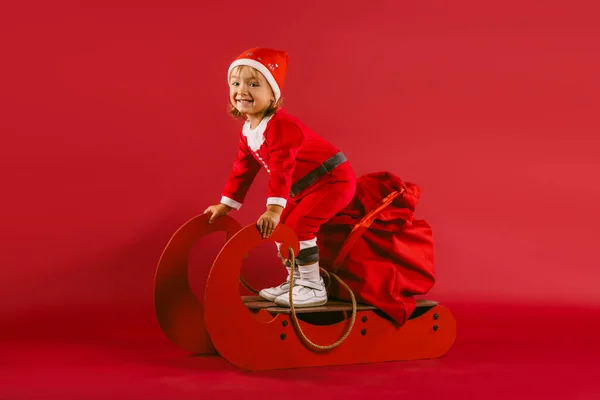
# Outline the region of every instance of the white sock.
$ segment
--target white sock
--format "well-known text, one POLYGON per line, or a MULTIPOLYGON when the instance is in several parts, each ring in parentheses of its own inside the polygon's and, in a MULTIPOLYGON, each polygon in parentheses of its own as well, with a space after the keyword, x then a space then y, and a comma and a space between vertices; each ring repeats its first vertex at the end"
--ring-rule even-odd
POLYGON ((320 282, 320 275, 319 262, 316 262, 312 264, 302 265, 298 265, 297 268, 299 270, 301 279, 302 279, 314 282, 320 282))

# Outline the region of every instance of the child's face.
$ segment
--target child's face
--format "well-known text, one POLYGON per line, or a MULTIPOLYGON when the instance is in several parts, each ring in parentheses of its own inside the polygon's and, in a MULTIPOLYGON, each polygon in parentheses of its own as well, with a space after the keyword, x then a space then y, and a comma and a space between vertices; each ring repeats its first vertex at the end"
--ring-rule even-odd
POLYGON ((233 106, 237 108, 239 112, 252 116, 260 117, 274 101, 274 95, 270 86, 262 74, 257 70, 247 66, 242 66, 233 69, 229 79, 230 93, 230 100, 233 106))

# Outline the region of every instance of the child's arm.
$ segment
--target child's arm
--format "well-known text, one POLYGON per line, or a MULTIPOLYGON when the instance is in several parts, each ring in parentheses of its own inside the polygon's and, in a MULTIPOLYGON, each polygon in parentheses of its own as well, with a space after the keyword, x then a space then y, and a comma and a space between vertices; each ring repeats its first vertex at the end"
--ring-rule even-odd
POLYGON ((291 124, 285 124, 281 123, 274 126, 266 139, 269 143, 270 155, 270 175, 268 189, 267 210, 259 218, 257 222, 257 226, 264 239, 269 237, 275 229, 279 223, 281 214, 286 206, 292 183, 292 177, 296 163, 296 157, 304 139, 302 131, 295 125, 291 124))
POLYGON ((304 139, 304 135, 298 126, 289 122, 278 121, 266 139, 269 140, 270 156, 270 169, 271 171, 268 186, 268 193, 267 206, 272 205, 278 205, 285 208, 292 184, 292 177, 296 164, 296 158, 304 139))
POLYGON ((241 137, 238 146, 238 153, 231 172, 222 193, 221 203, 226 205, 234 209, 238 210, 242 205, 249 189, 261 168, 261 165, 250 152, 247 145, 241 137))

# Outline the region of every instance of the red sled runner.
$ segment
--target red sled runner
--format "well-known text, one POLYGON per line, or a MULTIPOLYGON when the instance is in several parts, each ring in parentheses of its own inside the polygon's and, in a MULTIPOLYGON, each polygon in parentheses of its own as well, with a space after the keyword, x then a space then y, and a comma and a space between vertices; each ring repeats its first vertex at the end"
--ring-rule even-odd
POLYGON ((239 296, 240 274, 243 261, 248 253, 266 240, 281 242, 282 255, 287 248, 292 267, 299 250, 299 241, 292 229, 280 223, 269 239, 263 239, 254 224, 243 227, 229 215, 208 224, 209 215, 200 215, 185 223, 173 236, 164 250, 158 265, 155 279, 154 298, 158 322, 168 338, 177 345, 194 354, 219 354, 233 364, 248 371, 438 358, 445 354, 453 345, 456 335, 456 322, 448 309, 431 300, 414 300, 414 295, 427 293, 434 281, 431 230, 425 221, 415 220, 413 214, 420 192, 416 186, 402 181, 387 172, 362 176, 357 183, 357 193, 353 202, 323 227, 319 233, 321 261, 326 276, 330 274, 328 292, 331 300, 322 307, 282 308, 257 296, 239 296), (206 284, 204 301, 200 302, 193 293, 188 282, 188 258, 190 250, 203 236, 216 231, 226 231, 226 242, 212 264, 206 284))

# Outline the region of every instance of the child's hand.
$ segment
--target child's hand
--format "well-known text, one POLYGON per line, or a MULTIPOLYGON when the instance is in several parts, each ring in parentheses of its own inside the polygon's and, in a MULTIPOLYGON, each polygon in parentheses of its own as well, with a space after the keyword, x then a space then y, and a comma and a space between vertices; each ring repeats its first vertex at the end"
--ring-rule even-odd
POLYGON ((220 203, 221 204, 212 205, 207 208, 204 212, 204 214, 208 213, 212 214, 210 219, 209 220, 209 224, 211 223, 217 218, 221 216, 226 215, 232 210, 232 208, 224 204, 220 203))
POLYGON ((282 211, 282 207, 276 206, 269 206, 269 209, 265 213, 261 215, 257 222, 257 227, 263 238, 268 238, 273 232, 279 223, 280 221, 280 216, 282 211))

